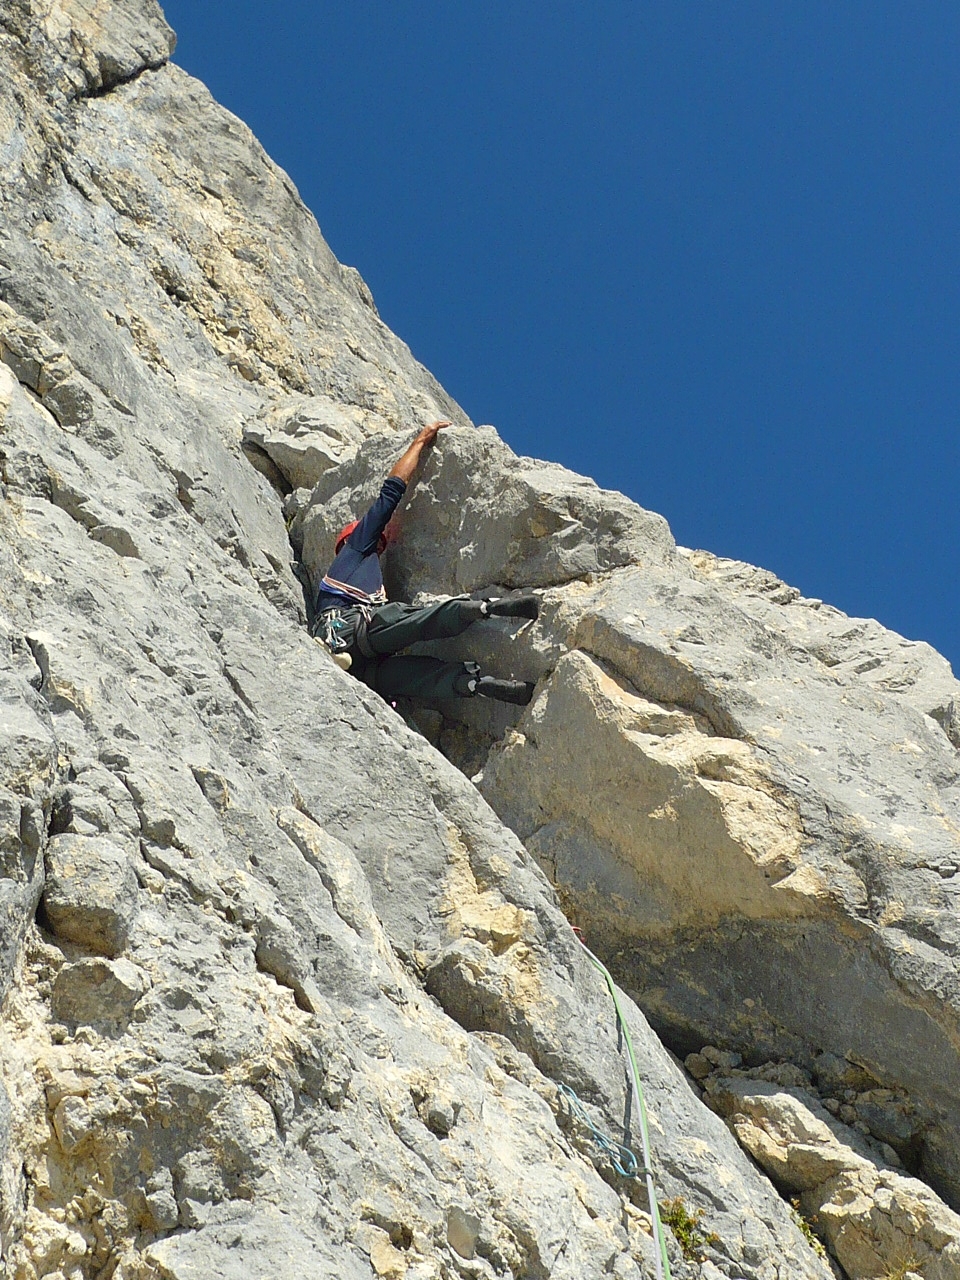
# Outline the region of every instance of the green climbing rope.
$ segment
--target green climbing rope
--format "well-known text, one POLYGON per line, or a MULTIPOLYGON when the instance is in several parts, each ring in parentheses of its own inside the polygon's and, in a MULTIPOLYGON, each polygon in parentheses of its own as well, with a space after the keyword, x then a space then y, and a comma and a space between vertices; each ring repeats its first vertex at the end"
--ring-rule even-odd
POLYGON ((647 1113, 639 1075, 639 1071, 628 1026, 621 1007, 617 991, 611 975, 605 965, 587 946, 579 930, 575 929, 575 933, 589 959, 604 977, 613 1002, 619 1027, 622 1031, 629 1061, 633 1092, 638 1115, 642 1147, 643 1167, 655 1240, 658 1250, 656 1260, 658 1280, 672 1280, 663 1225, 660 1217, 653 1176, 647 1113))

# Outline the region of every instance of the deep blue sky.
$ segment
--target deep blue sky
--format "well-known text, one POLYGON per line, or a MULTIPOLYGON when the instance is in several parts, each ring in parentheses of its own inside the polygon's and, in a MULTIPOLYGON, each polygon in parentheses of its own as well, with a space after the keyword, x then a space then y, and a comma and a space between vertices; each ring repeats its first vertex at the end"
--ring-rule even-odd
POLYGON ((172 0, 164 8, 180 39, 175 59, 247 123, 293 178, 338 258, 361 269, 386 320, 477 422, 493 422, 516 451, 559 461, 667 516, 679 542, 766 566, 805 592, 936 646, 960 669, 960 358, 960 7, 950 2, 645 0, 451 3, 447 0, 289 0, 281 5, 235 0, 228 7, 172 0))

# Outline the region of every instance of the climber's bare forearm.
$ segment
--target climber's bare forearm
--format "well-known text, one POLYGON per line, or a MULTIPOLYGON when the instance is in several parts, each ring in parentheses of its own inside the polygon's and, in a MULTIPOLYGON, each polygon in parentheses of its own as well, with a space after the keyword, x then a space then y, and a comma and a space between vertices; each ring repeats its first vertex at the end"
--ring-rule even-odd
POLYGON ((442 420, 433 423, 421 430, 408 448, 394 466, 389 474, 402 480, 405 484, 409 484, 417 468, 423 451, 432 446, 440 429, 451 424, 449 420, 442 420))

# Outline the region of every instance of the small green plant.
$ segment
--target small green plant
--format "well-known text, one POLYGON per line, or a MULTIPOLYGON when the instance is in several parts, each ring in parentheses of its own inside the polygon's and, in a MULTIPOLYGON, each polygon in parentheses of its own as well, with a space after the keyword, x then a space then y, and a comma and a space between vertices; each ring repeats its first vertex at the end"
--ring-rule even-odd
POLYGON ((881 1280, 904 1280, 908 1273, 914 1272, 921 1275, 921 1260, 911 1256, 897 1263, 892 1269, 885 1273, 881 1280))
POLYGON ((801 1210, 799 1196, 791 1200, 792 1208, 792 1218, 808 1243, 818 1256, 825 1257, 826 1253, 824 1246, 815 1234, 813 1225, 817 1220, 815 1215, 811 1218, 806 1217, 801 1210))
POLYGON ((659 1206, 661 1220, 669 1226, 679 1244, 684 1257, 691 1261, 702 1262, 704 1246, 714 1246, 720 1243, 720 1238, 714 1232, 704 1234, 699 1225, 704 1211, 699 1209, 690 1212, 679 1195, 663 1202, 659 1206))

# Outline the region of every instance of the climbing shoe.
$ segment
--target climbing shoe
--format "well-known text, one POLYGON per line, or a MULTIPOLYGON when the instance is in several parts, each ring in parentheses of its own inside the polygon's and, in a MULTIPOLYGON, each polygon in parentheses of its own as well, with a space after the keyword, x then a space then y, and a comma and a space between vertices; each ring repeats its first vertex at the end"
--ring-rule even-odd
POLYGON ((539 614, 539 598, 532 594, 492 599, 484 601, 482 611, 485 616, 517 617, 529 619, 536 619, 539 614))
POLYGON ((500 679, 489 676, 483 676, 476 681, 474 691, 476 695, 518 705, 525 706, 531 701, 535 686, 533 682, 500 679))

